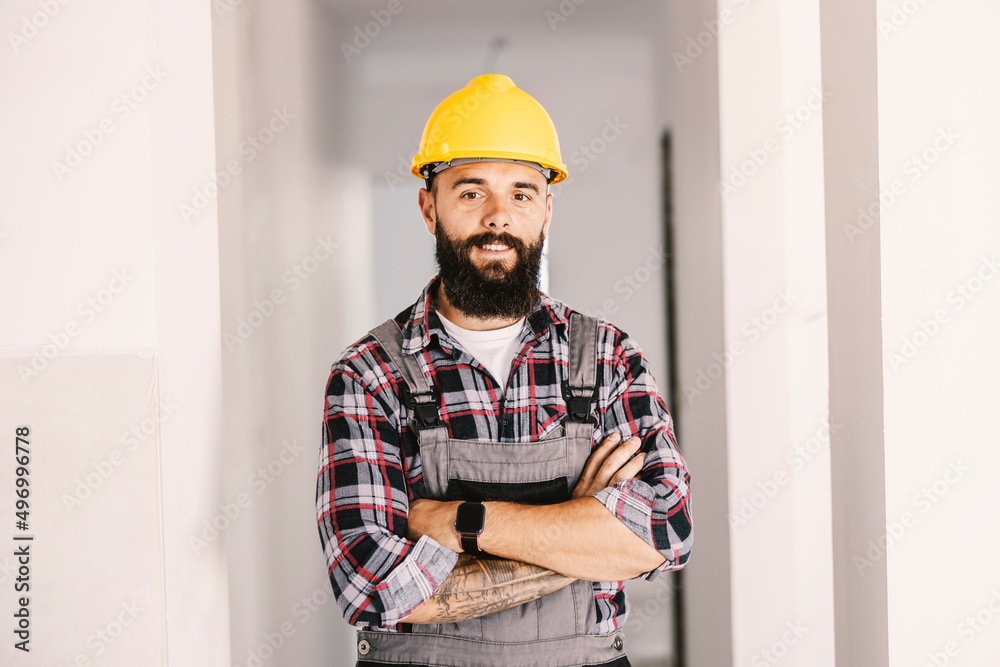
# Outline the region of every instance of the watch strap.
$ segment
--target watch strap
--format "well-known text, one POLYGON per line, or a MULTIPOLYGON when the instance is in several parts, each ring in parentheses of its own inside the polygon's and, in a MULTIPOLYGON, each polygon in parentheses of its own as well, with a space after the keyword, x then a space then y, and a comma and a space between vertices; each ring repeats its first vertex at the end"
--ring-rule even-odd
POLYGON ((464 552, 476 555, 480 555, 484 553, 479 546, 479 534, 474 534, 460 533, 461 544, 464 552))

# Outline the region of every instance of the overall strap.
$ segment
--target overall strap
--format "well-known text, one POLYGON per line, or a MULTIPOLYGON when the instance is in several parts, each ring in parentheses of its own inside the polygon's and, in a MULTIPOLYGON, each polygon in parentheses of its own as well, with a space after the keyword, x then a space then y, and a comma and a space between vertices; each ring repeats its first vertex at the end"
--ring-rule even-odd
POLYGON ((568 378, 562 382, 562 393, 567 405, 569 421, 597 424, 597 417, 595 411, 599 390, 596 379, 598 319, 573 311, 570 316, 568 333, 569 341, 568 378))
POLYGON ((411 427, 416 432, 426 428, 439 426, 438 415, 439 399, 436 393, 432 390, 422 372, 415 356, 402 354, 403 334, 395 319, 390 318, 385 322, 368 332, 375 337, 400 372, 404 381, 400 388, 401 400, 408 409, 411 427))

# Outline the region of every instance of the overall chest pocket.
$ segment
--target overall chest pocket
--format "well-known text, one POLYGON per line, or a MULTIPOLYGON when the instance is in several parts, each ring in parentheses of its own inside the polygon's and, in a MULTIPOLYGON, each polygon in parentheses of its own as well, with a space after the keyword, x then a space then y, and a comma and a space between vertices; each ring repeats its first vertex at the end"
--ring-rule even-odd
POLYGON ((590 440, 564 436, 528 443, 506 443, 452 439, 445 437, 421 437, 421 452, 425 491, 429 497, 444 500, 495 500, 539 504, 551 504, 569 499, 570 486, 578 477, 590 448, 590 440))

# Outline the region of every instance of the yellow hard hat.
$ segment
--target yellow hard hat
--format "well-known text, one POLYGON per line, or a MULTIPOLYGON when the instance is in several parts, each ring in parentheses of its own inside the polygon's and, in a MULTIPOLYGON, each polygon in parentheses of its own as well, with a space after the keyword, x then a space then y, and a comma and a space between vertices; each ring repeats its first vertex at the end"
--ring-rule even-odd
POLYGON ((562 161, 556 129, 548 113, 533 97, 517 87, 509 77, 497 74, 486 74, 475 77, 463 88, 445 98, 432 113, 423 131, 418 154, 414 156, 411 171, 414 175, 424 178, 452 165, 471 161, 493 159, 526 163, 538 169, 554 184, 564 180, 568 174, 566 166, 562 161))

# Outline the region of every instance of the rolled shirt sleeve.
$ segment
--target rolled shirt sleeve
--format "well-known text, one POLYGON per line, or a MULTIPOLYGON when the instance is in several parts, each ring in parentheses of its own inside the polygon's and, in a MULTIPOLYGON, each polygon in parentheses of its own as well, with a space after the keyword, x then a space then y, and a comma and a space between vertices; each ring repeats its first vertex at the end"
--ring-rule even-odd
POLYGON ((356 372, 339 363, 333 367, 327 386, 322 444, 317 482, 316 507, 319 532, 334 594, 346 620, 355 627, 392 627, 432 595, 454 568, 458 554, 426 536, 415 542, 407 539, 408 496, 403 455, 397 425, 387 417, 388 411, 376 392, 370 391, 356 372))
POLYGON ((686 464, 677 447, 672 420, 659 393, 647 361, 636 343, 623 333, 617 347, 608 403, 603 415, 604 437, 617 432, 625 439, 637 435, 642 438, 641 451, 646 453, 646 459, 638 477, 622 481, 593 494, 601 503, 630 529, 666 558, 662 565, 637 578, 648 580, 656 579, 662 571, 680 569, 688 560, 693 543, 693 529, 689 485, 690 477, 686 464))

